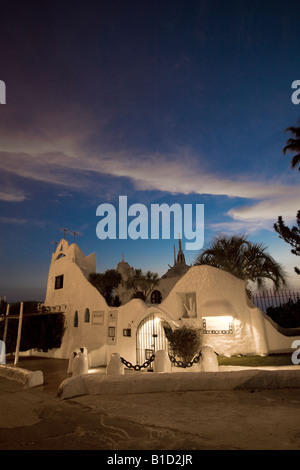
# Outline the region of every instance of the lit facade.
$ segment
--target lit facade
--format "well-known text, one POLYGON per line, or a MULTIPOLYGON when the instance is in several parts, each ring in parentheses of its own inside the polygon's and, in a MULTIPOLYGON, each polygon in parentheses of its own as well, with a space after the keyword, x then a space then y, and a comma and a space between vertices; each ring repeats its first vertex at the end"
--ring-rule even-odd
POLYGON ((141 364, 159 349, 166 349, 168 344, 165 334, 165 328, 176 328, 184 325, 200 328, 202 335, 203 345, 209 345, 220 355, 265 355, 276 352, 291 351, 292 342, 300 336, 285 336, 246 296, 246 283, 226 272, 209 266, 200 266, 188 267, 183 275, 169 278, 174 280, 169 291, 159 304, 148 304, 139 299, 130 300, 119 307, 109 307, 100 293, 88 281, 89 274, 96 271, 96 260, 95 253, 86 257, 75 243, 69 245, 65 239, 61 240, 52 256, 44 305, 51 311, 63 311, 66 319, 66 329, 61 348, 41 354, 53 357, 68 358, 74 349, 81 347, 87 347, 90 367, 106 365, 112 353, 118 353, 133 364, 141 364))

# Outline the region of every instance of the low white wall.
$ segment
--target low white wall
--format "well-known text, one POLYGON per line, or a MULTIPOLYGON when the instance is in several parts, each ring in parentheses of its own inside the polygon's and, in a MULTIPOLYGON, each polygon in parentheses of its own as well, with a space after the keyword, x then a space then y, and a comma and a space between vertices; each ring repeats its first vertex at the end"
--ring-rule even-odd
POLYGON ((124 375, 88 374, 81 375, 66 379, 60 386, 57 395, 59 399, 66 399, 81 395, 94 394, 92 395, 135 394, 165 392, 191 391, 206 390, 241 390, 258 388, 263 389, 300 388, 300 370, 294 370, 266 371, 256 369, 234 372, 213 372, 187 373, 154 373, 148 374, 142 372, 124 375))
POLYGON ((295 350, 292 347, 292 343, 296 340, 300 340, 300 335, 291 335, 289 334, 295 330, 293 329, 285 329, 287 334, 280 333, 280 328, 278 329, 278 325, 275 324, 271 319, 264 317, 264 322, 266 334, 268 341, 269 349, 269 353, 278 353, 291 352, 295 350))
POLYGON ((13 366, 4 365, 0 365, 0 376, 10 379, 15 380, 23 384, 27 388, 35 387, 44 383, 43 371, 31 371, 13 366))

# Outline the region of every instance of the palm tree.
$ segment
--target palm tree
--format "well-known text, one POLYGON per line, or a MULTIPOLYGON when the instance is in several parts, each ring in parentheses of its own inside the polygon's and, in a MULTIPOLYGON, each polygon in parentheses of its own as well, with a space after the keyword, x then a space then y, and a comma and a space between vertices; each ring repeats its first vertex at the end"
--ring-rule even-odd
POLYGON ((114 306, 117 301, 115 297, 115 290, 122 281, 122 277, 120 273, 113 269, 109 269, 104 273, 91 273, 89 276, 89 282, 99 291, 106 301, 109 306, 114 306))
POLYGON ((266 247, 262 244, 249 242, 245 235, 231 236, 222 235, 215 238, 211 246, 200 254, 193 265, 210 265, 228 272, 241 279, 248 281, 257 282, 258 289, 264 287, 265 279, 269 279, 274 282, 274 287, 277 289, 286 284, 286 276, 284 271, 280 265, 266 251, 266 247))
POLYGON ((291 168, 294 169, 298 166, 298 170, 300 171, 300 127, 295 127, 293 126, 286 129, 286 131, 289 131, 294 137, 293 139, 292 137, 287 140, 287 145, 283 148, 283 152, 285 155, 286 151, 288 151, 294 153, 292 152, 297 152, 297 154, 292 158, 291 163, 291 168))
POLYGON ((145 301, 154 287, 158 286, 159 282, 159 278, 158 274, 150 271, 143 273, 141 269, 134 269, 133 273, 127 280, 123 282, 123 283, 127 290, 133 289, 133 298, 140 298, 145 301))
MULTIPOLYGON (((275 231, 279 234, 279 238, 283 239, 286 242, 291 245, 292 249, 291 248, 291 253, 297 256, 300 256, 300 209, 297 213, 296 218, 297 225, 290 227, 286 226, 281 215, 280 217, 279 215, 277 223, 274 224, 275 231)), ((300 269, 296 267, 294 269, 297 274, 300 275, 300 269)))

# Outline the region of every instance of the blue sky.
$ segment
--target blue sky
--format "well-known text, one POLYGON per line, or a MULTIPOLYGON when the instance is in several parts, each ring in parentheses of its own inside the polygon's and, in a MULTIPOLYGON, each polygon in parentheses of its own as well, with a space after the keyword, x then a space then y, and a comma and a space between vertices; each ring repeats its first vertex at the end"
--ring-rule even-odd
MULTIPOLYGON (((272 256, 286 268, 291 288, 299 288, 299 280, 292 270, 298 260, 272 228, 279 214, 291 225, 299 208, 299 172, 290 170, 291 155, 283 156, 282 150, 289 135, 283 130, 298 123, 300 106, 292 103, 292 81, 300 79, 299 64, 300 37, 299 28, 300 4, 292 1, 159 0, 34 2, 1 2, 0 48, 1 52, 0 79, 6 83, 6 105, 0 105, 0 295, 11 301, 31 299, 44 300, 49 264, 54 245, 63 235, 59 228, 65 227, 83 234, 76 240, 85 255, 96 252, 98 272, 115 267, 123 255, 131 265, 163 274, 173 262, 173 240, 99 240, 96 235, 96 208, 104 202, 117 206, 119 195, 127 195, 129 204, 140 203, 149 207, 154 203, 205 204, 205 248, 218 233, 246 233, 251 241, 263 242, 272 256)), ((195 251, 185 251, 187 263, 192 263, 197 255, 195 251)))

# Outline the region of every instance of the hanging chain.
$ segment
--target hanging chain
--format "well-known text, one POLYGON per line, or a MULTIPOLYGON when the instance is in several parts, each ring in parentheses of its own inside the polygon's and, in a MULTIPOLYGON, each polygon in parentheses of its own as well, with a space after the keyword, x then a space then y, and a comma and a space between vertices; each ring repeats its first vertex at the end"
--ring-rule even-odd
MULTIPOLYGON (((188 368, 199 362, 201 358, 201 353, 200 353, 196 356, 195 356, 193 360, 188 362, 178 361, 173 355, 172 357, 169 353, 169 358, 172 363, 173 364, 177 367, 188 368)), ((133 369, 137 371, 141 370, 142 368, 146 368, 153 362, 155 358, 155 354, 152 355, 152 356, 141 365, 134 365, 129 361, 126 360, 122 357, 120 358, 122 363, 129 369, 133 369)))
POLYGON ((142 368, 146 368, 153 362, 155 358, 155 354, 152 355, 152 356, 141 365, 134 365, 129 361, 126 360, 122 357, 120 358, 122 363, 127 367, 127 368, 136 370, 137 371, 141 370, 142 368))
POLYGON ((173 356, 172 356, 169 354, 170 361, 177 367, 188 368, 193 366, 193 364, 195 364, 199 362, 201 358, 201 353, 200 353, 196 356, 195 356, 193 360, 188 362, 179 361, 173 356))

